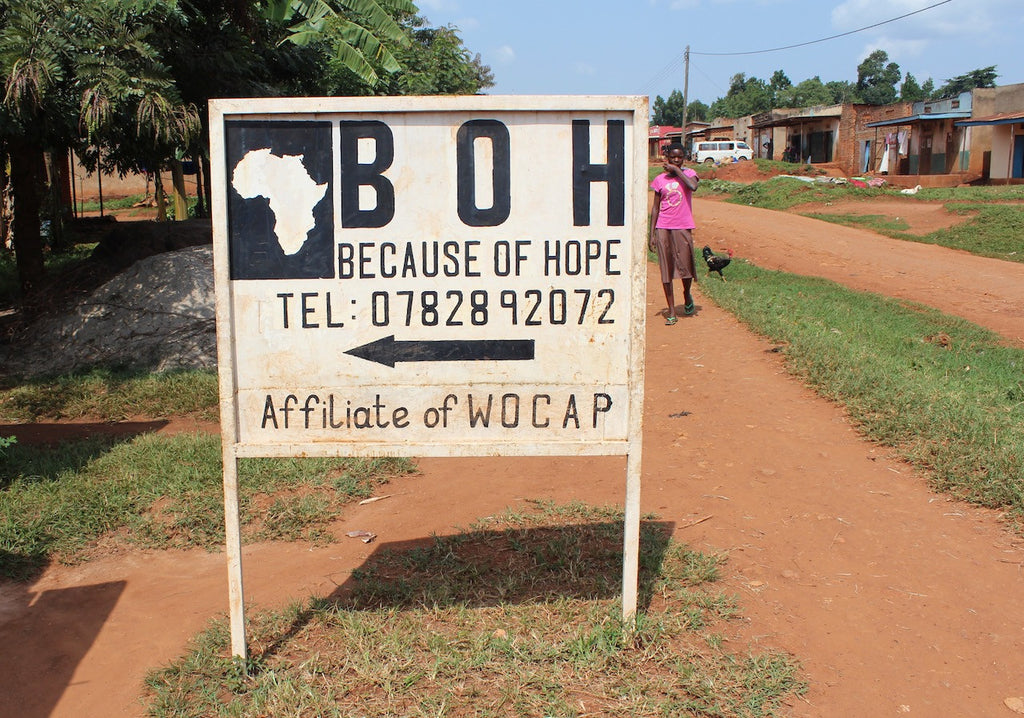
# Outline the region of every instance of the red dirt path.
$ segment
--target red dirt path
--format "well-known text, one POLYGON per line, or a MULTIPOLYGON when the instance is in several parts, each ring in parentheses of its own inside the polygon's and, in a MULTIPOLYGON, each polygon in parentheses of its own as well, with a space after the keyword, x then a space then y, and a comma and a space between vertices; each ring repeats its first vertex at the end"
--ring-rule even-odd
MULTIPOLYGON (((782 648, 800 659, 811 690, 789 707, 790 716, 1013 716, 1003 700, 1024 695, 1024 541, 1005 530, 996 513, 958 503, 931 492, 919 474, 852 430, 843 412, 790 378, 770 345, 696 293, 697 313, 671 328, 663 325, 661 289, 653 266, 648 276, 648 342, 642 506, 675 526, 675 538, 696 548, 728 554, 725 587, 739 594, 743 620, 725 627, 731 648, 782 648)), ((192 551, 111 555, 78 567, 53 567, 31 586, 0 584, 0 715, 20 718, 140 716, 140 681, 148 669, 173 659, 209 618, 227 611, 224 556, 192 551)), ((378 534, 378 545, 346 539, 322 549, 300 544, 260 544, 245 547, 246 592, 251 610, 331 591, 373 552, 388 543, 451 532, 527 498, 580 499, 596 505, 622 504, 625 467, 621 459, 422 459, 422 475, 394 480, 385 490, 392 498, 349 510, 336 527, 338 535, 357 528, 378 534)), ((1024 342, 1024 265, 976 258, 959 252, 898 241, 789 215, 697 200, 697 243, 729 248, 758 265, 831 278, 852 287, 920 301, 1002 332, 1010 342, 1024 342)))

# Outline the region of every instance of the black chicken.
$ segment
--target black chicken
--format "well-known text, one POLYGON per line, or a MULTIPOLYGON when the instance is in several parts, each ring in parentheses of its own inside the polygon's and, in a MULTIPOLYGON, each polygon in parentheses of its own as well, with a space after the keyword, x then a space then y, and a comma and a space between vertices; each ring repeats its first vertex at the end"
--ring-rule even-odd
POLYGON ((731 262, 733 254, 732 249, 726 249, 728 256, 715 255, 709 246, 704 246, 702 250, 703 257, 708 267, 709 273, 713 272, 717 272, 724 282, 725 280, 722 270, 731 262))

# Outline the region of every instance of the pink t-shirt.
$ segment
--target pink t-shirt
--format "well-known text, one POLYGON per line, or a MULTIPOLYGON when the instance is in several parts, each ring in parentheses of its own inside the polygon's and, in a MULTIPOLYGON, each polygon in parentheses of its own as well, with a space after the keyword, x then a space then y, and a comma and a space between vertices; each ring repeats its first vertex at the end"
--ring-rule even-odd
MULTIPOLYGON (((660 196, 660 206, 656 228, 671 229, 695 229, 695 224, 692 212, 692 191, 674 176, 667 173, 661 173, 652 180, 650 187, 660 196)), ((697 173, 692 168, 683 168, 684 175, 691 177, 697 177, 697 173)))

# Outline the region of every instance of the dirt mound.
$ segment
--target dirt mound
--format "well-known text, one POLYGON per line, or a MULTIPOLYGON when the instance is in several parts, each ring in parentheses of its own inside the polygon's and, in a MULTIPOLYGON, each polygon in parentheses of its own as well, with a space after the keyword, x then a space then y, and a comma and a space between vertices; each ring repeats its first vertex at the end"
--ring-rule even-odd
POLYGON ((706 178, 720 179, 734 182, 749 183, 764 180, 778 173, 760 169, 757 164, 751 161, 741 161, 715 166, 706 178))
POLYGON ((758 163, 753 161, 739 161, 715 166, 708 174, 702 173, 702 177, 719 179, 742 183, 751 183, 768 179, 781 174, 800 175, 812 177, 824 176, 831 177, 841 177, 845 175, 837 165, 829 163, 799 166, 793 165, 787 167, 777 164, 758 163))
POLYGON ((77 302, 66 312, 41 319, 18 332, 0 352, 0 364, 6 374, 25 377, 57 375, 97 365, 120 366, 158 371, 180 368, 214 367, 216 363, 215 325, 212 247, 197 246, 146 257, 77 302))

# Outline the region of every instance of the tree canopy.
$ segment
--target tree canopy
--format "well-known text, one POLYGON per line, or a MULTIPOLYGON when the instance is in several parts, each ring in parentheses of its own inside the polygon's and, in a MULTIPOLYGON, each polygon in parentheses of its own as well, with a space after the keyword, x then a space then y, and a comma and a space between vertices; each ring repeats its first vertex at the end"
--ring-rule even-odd
POLYGON ((724 98, 720 98, 711 104, 710 113, 713 117, 738 117, 767 111, 773 108, 773 88, 763 80, 755 77, 748 77, 743 73, 737 73, 731 78, 729 90, 724 98))
MULTIPOLYGON (((794 84, 782 69, 775 70, 768 81, 738 73, 732 77, 726 95, 715 100, 709 108, 698 101, 689 104, 692 109, 697 103, 707 109, 705 120, 720 117, 741 117, 783 107, 795 108, 847 103, 890 104, 899 100, 912 102, 952 97, 976 87, 995 87, 996 66, 980 68, 947 80, 937 90, 931 77, 921 83, 910 73, 903 74, 898 64, 889 60, 888 53, 883 50, 874 50, 857 66, 857 82, 842 80, 824 81, 817 75, 794 84)), ((677 124, 681 116, 682 96, 678 90, 672 90, 667 101, 658 95, 651 104, 654 124, 677 124)), ((686 116, 696 119, 695 112, 691 109, 686 116)))
POLYGON ((898 64, 894 62, 889 62, 888 54, 882 50, 874 50, 857 68, 858 79, 856 85, 860 101, 868 104, 879 105, 891 104, 897 97, 896 85, 901 80, 901 71, 898 64))
MULTIPOLYGON (((14 208, 11 224, 15 254, 24 296, 32 294, 43 274, 44 243, 40 232, 46 179, 44 157, 63 157, 73 149, 88 167, 123 173, 145 169, 156 170, 181 157, 208 158, 205 104, 212 97, 253 96, 476 93, 494 84, 490 69, 466 50, 454 27, 428 28, 411 0, 153 0, 60 0, 44 10, 37 0, 0 0, 0 70, 4 91, 0 101, 0 153, 6 156, 14 208)), ((51 214, 51 227, 59 226, 60 216, 51 214)))
POLYGON ((995 65, 983 68, 977 69, 959 76, 946 80, 944 85, 940 87, 937 94, 941 97, 954 97, 963 92, 976 88, 982 88, 995 87, 995 78, 998 76, 995 65))

